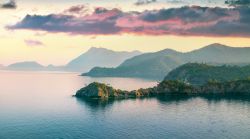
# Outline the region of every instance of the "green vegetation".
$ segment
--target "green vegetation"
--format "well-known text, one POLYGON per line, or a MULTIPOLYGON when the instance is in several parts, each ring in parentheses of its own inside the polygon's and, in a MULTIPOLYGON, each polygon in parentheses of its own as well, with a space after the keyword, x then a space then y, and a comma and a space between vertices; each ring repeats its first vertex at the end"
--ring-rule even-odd
POLYGON ((124 99, 126 98, 149 97, 161 95, 169 95, 192 96, 205 96, 209 95, 218 96, 245 96, 249 97, 250 95, 250 80, 246 80, 230 81, 221 83, 217 82, 210 82, 204 85, 200 86, 196 86, 185 83, 181 81, 165 81, 167 80, 163 81, 155 87, 152 88, 142 89, 132 91, 128 91, 118 90, 104 84, 98 83, 93 83, 83 88, 78 91, 77 92, 75 96, 79 98, 95 98, 95 99, 99 98, 103 99, 112 98, 124 99))
POLYGON ((114 89, 114 88, 109 86, 102 83, 100 83, 94 82, 83 88, 78 91, 77 92, 75 96, 81 98, 103 98, 101 99, 108 98, 112 98, 117 97, 115 98, 124 97, 133 97, 135 96, 130 96, 130 92, 126 91, 123 91, 118 89, 114 89))
POLYGON ((94 68, 89 72, 81 75, 83 75, 83 76, 102 77, 138 77, 143 78, 158 79, 162 79, 163 76, 161 75, 166 75, 168 72, 169 71, 178 66, 180 64, 176 61, 174 61, 167 56, 160 56, 155 58, 154 58, 147 61, 143 61, 139 63, 136 63, 132 65, 122 65, 116 68, 102 68, 98 67, 94 68), (170 63, 172 64, 167 64, 170 63))
POLYGON ((172 71, 167 75, 163 81, 159 83, 156 87, 131 91, 118 90, 104 84, 98 83, 93 83, 83 88, 76 93, 76 97, 85 98, 127 98, 144 97, 157 96, 161 94, 168 95, 182 95, 189 96, 212 95, 218 95, 222 96, 229 95, 245 95, 250 96, 250 65, 241 67, 239 66, 225 66, 227 65, 219 66, 213 66, 205 64, 192 63, 188 63, 181 66, 172 71))
POLYGON ((223 64, 232 65, 245 65, 250 63, 250 56, 249 58, 250 48, 238 48, 230 47, 219 44, 213 44, 203 48, 189 52, 183 53, 168 49, 153 53, 148 53, 133 57, 125 61, 119 66, 115 68, 105 68, 97 67, 99 68, 94 68, 87 73, 82 74, 83 76, 104 77, 133 77, 148 78, 152 79, 161 80, 171 71, 176 68, 182 65, 190 62, 201 63, 208 63, 214 65, 225 65, 223 64))
POLYGON ((238 80, 242 79, 246 79, 250 77, 250 65, 241 67, 239 66, 225 66, 227 65, 219 66, 214 66, 205 64, 189 63, 181 66, 170 72, 165 78, 165 80, 178 80, 195 85, 202 85, 208 82, 221 82, 238 80))

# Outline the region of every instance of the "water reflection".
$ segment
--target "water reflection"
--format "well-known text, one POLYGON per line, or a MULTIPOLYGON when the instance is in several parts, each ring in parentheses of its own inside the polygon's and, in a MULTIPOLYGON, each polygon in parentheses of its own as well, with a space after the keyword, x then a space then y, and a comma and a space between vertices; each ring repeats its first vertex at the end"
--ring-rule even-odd
POLYGON ((245 96, 189 96, 169 95, 158 95, 160 96, 145 98, 140 98, 120 99, 112 99, 114 98, 108 99, 90 99, 84 98, 86 99, 80 98, 75 98, 79 104, 86 106, 86 105, 90 108, 96 110, 103 110, 108 109, 114 105, 114 103, 119 103, 123 101, 133 101, 137 100, 141 101, 146 100, 158 100, 156 101, 163 105, 168 105, 173 104, 178 105, 186 102, 193 99, 202 99, 208 103, 208 104, 221 103, 222 101, 226 101, 228 103, 238 103, 250 105, 250 98, 245 96))
POLYGON ((102 110, 107 109, 111 107, 113 107, 111 106, 115 104, 113 103, 118 103, 122 102, 131 101, 140 100, 138 101, 149 100, 156 99, 160 101, 161 102, 167 103, 172 102, 177 102, 181 100, 184 100, 182 99, 177 99, 160 97, 152 98, 154 97, 148 98, 141 98, 133 99, 135 98, 125 99, 95 99, 81 98, 77 98, 75 97, 76 101, 77 99, 78 104, 80 104, 84 106, 86 106, 86 105, 90 108, 97 110, 102 110))
POLYGON ((115 101, 117 102, 121 100, 107 99, 87 99, 77 98, 75 97, 76 100, 78 104, 85 106, 87 105, 89 108, 97 110, 102 110, 107 109, 112 106, 115 101))

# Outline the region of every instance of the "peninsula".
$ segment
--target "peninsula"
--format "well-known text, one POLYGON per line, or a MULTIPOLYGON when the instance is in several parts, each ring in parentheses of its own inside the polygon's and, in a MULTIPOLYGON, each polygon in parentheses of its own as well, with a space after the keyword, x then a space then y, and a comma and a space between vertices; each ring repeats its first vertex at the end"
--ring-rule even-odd
POLYGON ((200 86, 196 86, 184 83, 185 82, 179 81, 163 81, 156 86, 152 88, 133 90, 135 91, 127 91, 116 89, 112 87, 102 83, 98 83, 96 82, 92 83, 76 92, 76 97, 81 98, 89 98, 96 99, 101 98, 99 99, 112 98, 121 99, 132 98, 151 97, 161 95, 168 95, 201 96, 205 95, 226 96, 232 95, 237 96, 250 96, 250 79, 245 79, 247 80, 230 81, 221 83, 215 81, 211 81, 204 85, 200 86))
POLYGON ((222 96, 233 95, 237 95, 250 96, 250 70, 249 66, 245 66, 241 67, 237 66, 212 66, 204 64, 189 63, 181 66, 170 72, 165 78, 165 79, 156 86, 151 88, 141 89, 130 91, 119 90, 105 84, 101 83, 94 82, 83 88, 78 91, 75 96, 81 98, 127 98, 148 97, 162 95, 182 95, 191 96, 214 95, 222 96))

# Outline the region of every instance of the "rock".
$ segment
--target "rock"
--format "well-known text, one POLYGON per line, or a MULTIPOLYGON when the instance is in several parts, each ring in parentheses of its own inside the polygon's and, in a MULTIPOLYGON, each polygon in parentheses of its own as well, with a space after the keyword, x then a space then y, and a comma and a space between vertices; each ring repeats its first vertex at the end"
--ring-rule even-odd
POLYGON ((121 98, 132 97, 133 95, 132 96, 131 92, 121 90, 117 89, 114 89, 114 88, 102 83, 100 83, 94 82, 83 88, 78 91, 77 92, 75 96, 81 98, 113 98, 121 98))
POLYGON ((99 98, 103 98, 114 97, 116 94, 116 90, 115 90, 111 87, 107 86, 107 85, 95 82, 88 85, 88 86, 83 88, 78 91, 77 90, 76 97, 86 97, 99 98))

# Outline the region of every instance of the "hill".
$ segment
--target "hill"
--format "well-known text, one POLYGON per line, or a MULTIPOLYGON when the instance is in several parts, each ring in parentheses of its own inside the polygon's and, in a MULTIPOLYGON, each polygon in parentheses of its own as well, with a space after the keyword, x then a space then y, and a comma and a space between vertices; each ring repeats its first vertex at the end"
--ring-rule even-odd
POLYGON ((98 67, 94 68, 89 72, 85 74, 83 74, 84 76, 101 77, 114 77, 112 76, 121 77, 138 77, 143 78, 158 79, 162 79, 163 75, 167 75, 168 71, 170 71, 175 68, 179 65, 183 64, 178 61, 168 57, 167 55, 162 53, 162 54, 157 55, 159 54, 154 55, 151 57, 147 57, 147 55, 144 57, 134 57, 135 61, 131 60, 131 63, 130 61, 126 61, 121 65, 116 68, 102 68, 98 67))
POLYGON ((214 66, 205 64, 189 63, 181 66, 172 71, 166 76, 164 80, 179 80, 195 85, 201 85, 211 81, 222 82, 235 80, 244 79, 250 77, 250 65, 244 66, 243 67, 237 66, 229 66, 225 65, 221 66, 214 66))
POLYGON ((183 58, 188 60, 185 62, 200 62, 209 63, 228 64, 236 65, 240 64, 244 64, 248 63, 249 65, 250 59, 249 55, 250 53, 250 48, 248 47, 231 47, 224 45, 216 43, 207 46, 200 49, 185 53, 183 58))
POLYGON ((183 64, 191 62, 203 63, 207 63, 215 65, 222 65, 226 64, 231 65, 245 65, 250 63, 250 58, 249 56, 250 52, 250 48, 236 47, 231 47, 219 44, 214 44, 207 46, 200 49, 185 53, 178 52, 170 49, 166 49, 158 52, 152 53, 148 53, 133 57, 123 62, 122 64, 115 68, 94 68, 87 73, 81 74, 84 76, 107 77, 133 77, 148 78, 153 79, 162 80, 164 76, 174 69, 183 64))
POLYGON ((44 66, 36 62, 32 61, 27 61, 25 62, 18 62, 10 65, 5 68, 5 69, 10 70, 44 70, 45 68, 44 66))

